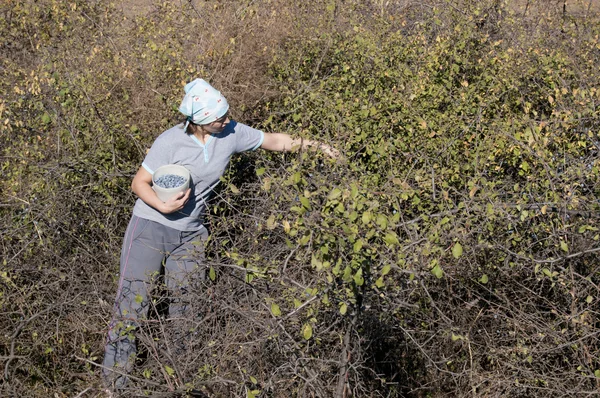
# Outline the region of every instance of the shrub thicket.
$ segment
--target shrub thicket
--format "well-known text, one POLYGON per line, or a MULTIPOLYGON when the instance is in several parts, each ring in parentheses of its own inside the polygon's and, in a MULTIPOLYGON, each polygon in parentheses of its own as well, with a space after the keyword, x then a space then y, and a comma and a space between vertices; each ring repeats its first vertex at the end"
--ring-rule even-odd
POLYGON ((214 396, 374 396, 592 396, 600 389, 598 232, 599 210, 599 22, 595 3, 478 1, 320 1, 296 4, 284 0, 258 1, 155 3, 148 15, 123 14, 107 2, 42 0, 4 3, 0 7, 1 88, 0 111, 2 264, 0 270, 2 394, 9 396, 98 396, 101 355, 115 289, 121 239, 134 199, 128 186, 153 138, 180 119, 176 109, 185 81, 204 76, 230 98, 235 118, 264 129, 327 141, 344 152, 344 161, 333 161, 317 153, 277 154, 253 153, 236 159, 210 209, 209 277, 194 301, 199 319, 164 320, 159 292, 155 310, 138 332, 143 350, 129 393, 161 396, 195 390, 214 396), (174 350, 173 329, 196 330, 186 352, 174 350))

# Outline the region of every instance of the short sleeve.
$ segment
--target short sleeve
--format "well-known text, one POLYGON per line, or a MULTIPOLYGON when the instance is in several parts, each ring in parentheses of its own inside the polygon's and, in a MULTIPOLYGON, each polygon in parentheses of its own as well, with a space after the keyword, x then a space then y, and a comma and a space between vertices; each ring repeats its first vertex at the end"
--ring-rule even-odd
POLYGON ((261 131, 240 123, 236 123, 234 128, 235 134, 235 153, 258 149, 262 144, 264 140, 264 133, 261 131))
POLYGON ((142 167, 147 170, 150 174, 154 174, 157 169, 162 166, 170 163, 169 154, 171 153, 168 140, 163 136, 159 136, 154 142, 152 146, 148 152, 142 164, 142 167))

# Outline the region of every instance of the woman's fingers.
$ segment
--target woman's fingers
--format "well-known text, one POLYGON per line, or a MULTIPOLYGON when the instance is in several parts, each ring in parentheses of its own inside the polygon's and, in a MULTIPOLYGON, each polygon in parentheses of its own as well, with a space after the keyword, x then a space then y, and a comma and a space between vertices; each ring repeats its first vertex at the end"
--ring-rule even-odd
POLYGON ((190 194, 191 190, 189 187, 185 192, 181 192, 164 202, 166 208, 163 213, 171 213, 182 209, 185 205, 189 199, 190 194))

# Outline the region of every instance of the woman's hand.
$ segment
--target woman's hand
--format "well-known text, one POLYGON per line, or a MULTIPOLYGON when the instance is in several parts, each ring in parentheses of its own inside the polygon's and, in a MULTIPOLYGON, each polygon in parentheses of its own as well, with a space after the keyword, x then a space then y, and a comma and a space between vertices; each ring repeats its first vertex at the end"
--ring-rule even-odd
POLYGON ((189 199, 190 194, 191 190, 189 187, 185 192, 182 192, 172 197, 162 204, 158 210, 164 214, 169 214, 181 210, 185 205, 189 199))
POLYGON ((325 144, 320 143, 319 147, 325 154, 334 159, 341 159, 342 157, 340 151, 326 144, 325 144))
POLYGON ((272 151, 283 152, 288 152, 296 150, 300 148, 304 149, 311 148, 319 149, 332 158, 337 159, 343 158, 342 157, 341 153, 336 149, 327 144, 317 141, 298 138, 292 138, 290 135, 281 133, 265 133, 264 139, 261 148, 272 151))

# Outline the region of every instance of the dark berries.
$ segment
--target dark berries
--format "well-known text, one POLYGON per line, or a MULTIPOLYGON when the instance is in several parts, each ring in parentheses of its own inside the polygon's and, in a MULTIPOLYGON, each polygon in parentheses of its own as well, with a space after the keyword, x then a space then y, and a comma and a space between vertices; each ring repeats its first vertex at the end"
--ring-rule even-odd
POLYGON ((154 183, 158 186, 162 188, 175 188, 180 186, 184 184, 186 180, 184 177, 178 175, 170 174, 166 174, 156 179, 154 183))

